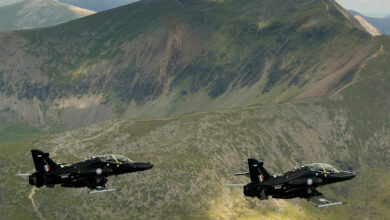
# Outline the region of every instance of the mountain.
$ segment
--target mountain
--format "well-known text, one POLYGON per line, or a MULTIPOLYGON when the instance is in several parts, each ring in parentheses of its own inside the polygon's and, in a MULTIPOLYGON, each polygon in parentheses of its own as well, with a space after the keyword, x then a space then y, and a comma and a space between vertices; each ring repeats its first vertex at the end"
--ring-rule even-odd
POLYGON ((304 0, 293 3, 288 1, 250 0, 243 4, 238 1, 212 1, 146 0, 49 28, 0 34, 0 79, 1 109, 14 118, 38 125, 48 125, 52 127, 77 127, 105 120, 121 118, 176 116, 193 112, 280 103, 327 95, 341 88, 355 77, 358 65, 365 62, 369 56, 378 50, 379 46, 351 15, 333 1, 304 0))
POLYGON ((357 16, 361 16, 363 18, 378 29, 381 33, 385 34, 390 35, 390 15, 383 18, 375 18, 367 16, 364 15, 356 11, 350 10, 349 12, 354 16, 359 15, 357 16))
MULTIPOLYGON (((27 29, 50 26, 62 23, 82 17, 95 13, 92 11, 61 3, 56 0, 26 0, 11 4, 3 5, 0 9, 0 32, 11 31, 9 30, 27 29)), ((0 2, 5 4, 7 2, 0 2)))
POLYGON ((61 2, 72 5, 82 8, 88 9, 94 11, 99 12, 114 8, 128 4, 138 1, 139 0, 58 0, 61 2))
POLYGON ((373 37, 346 11, 332 0, 227 0, 223 1, 189 0, 145 0, 53 27, 4 33, 0 35, 0 175, 0 215, 5 219, 297 219, 389 219, 390 143, 390 71, 390 37, 384 35, 373 37), (267 168, 273 175, 310 162, 324 162, 346 170, 360 170, 354 180, 319 189, 331 198, 349 203, 327 209, 316 209, 313 204, 298 199, 261 201, 244 197, 240 188, 229 188, 225 184, 247 182, 245 178, 234 177, 232 173, 247 170, 247 157, 254 157, 265 162, 267 168), (74 162, 90 156, 115 152, 138 161, 151 161, 156 166, 151 170, 110 179, 108 187, 119 187, 122 191, 100 195, 88 195, 86 189, 43 188, 38 190, 28 185, 26 180, 14 175, 34 170, 29 150, 35 148, 51 152, 53 159, 60 162, 74 162))
POLYGON ((0 8, 1 6, 10 5, 21 1, 23 0, 0 0, 0 8))

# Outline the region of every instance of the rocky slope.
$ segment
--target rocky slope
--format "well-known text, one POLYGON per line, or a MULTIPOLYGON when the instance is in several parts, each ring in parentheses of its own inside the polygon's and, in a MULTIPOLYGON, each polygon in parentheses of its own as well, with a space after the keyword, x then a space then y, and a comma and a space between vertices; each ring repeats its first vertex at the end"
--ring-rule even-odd
POLYGON ((122 118, 175 116, 198 111, 206 111, 262 104, 279 103, 326 95, 345 85, 356 73, 358 65, 363 63, 380 48, 363 29, 354 18, 333 1, 306 0, 294 1, 249 0, 243 4, 239 0, 213 1, 145 0, 51 28, 2 34, 0 38, 0 90, 1 100, 0 107, 26 121, 40 125, 75 127, 109 119, 122 118))
POLYGON ((365 28, 367 32, 371 34, 372 36, 376 36, 381 35, 381 32, 371 24, 362 17, 360 15, 356 15, 354 16, 357 21, 359 21, 360 24, 365 28))
POLYGON ((364 15, 358 12, 352 10, 348 11, 353 15, 355 16, 358 15, 365 19, 367 21, 375 27, 382 33, 385 34, 390 35, 390 16, 387 16, 383 18, 375 18, 367 16, 364 15))
MULTIPOLYGON (((0 7, 0 32, 23 29, 27 29, 50 26, 62 23, 79 18, 95 13, 92 11, 73 6, 67 4, 61 3, 56 0, 25 0, 12 4, 8 4, 4 6, 0 7)), ((7 57, 2 57, 3 60, 7 57)))

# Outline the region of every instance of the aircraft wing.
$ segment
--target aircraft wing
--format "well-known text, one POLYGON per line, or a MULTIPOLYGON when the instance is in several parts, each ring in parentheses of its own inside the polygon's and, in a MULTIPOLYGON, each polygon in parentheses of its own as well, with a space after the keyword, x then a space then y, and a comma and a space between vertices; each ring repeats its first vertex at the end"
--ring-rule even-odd
POLYGON ((346 202, 335 202, 331 201, 325 197, 321 194, 314 196, 309 198, 309 201, 316 203, 318 205, 315 207, 319 208, 331 206, 344 204, 346 202))
POLYGON ((27 177, 31 175, 32 174, 24 173, 26 174, 21 173, 17 173, 19 174, 16 174, 16 176, 27 177))

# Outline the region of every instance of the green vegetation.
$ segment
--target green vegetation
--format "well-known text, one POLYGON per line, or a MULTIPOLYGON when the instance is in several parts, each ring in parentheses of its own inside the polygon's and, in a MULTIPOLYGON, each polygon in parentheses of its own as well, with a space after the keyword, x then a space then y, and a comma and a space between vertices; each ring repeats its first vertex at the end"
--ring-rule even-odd
POLYGON ((33 126, 26 122, 27 123, 6 124, 3 123, 0 127, 0 143, 16 141, 20 141, 25 139, 29 139, 36 136, 42 135, 46 133, 47 133, 38 128, 33 126))

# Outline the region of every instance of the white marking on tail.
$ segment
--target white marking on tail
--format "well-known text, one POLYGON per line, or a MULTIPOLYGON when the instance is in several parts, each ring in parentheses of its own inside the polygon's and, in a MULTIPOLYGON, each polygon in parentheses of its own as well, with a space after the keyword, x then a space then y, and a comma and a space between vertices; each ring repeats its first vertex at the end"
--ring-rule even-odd
POLYGON ((48 165, 44 165, 44 169, 47 173, 48 172, 50 171, 50 167, 48 165))

